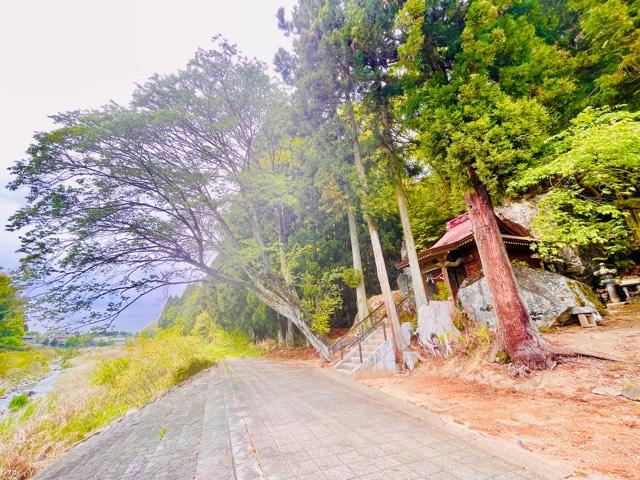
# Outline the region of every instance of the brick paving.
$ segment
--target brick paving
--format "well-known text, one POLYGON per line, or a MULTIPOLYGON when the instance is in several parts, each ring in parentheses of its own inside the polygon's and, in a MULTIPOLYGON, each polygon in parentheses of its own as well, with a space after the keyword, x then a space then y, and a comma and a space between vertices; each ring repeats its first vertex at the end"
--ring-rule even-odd
POLYGON ((145 408, 125 417, 77 446, 36 478, 41 480, 182 479, 212 480, 291 479, 346 480, 350 479, 509 480, 566 478, 566 471, 541 459, 493 443, 463 429, 449 425, 436 415, 410 404, 396 400, 316 367, 294 362, 275 362, 262 359, 244 359, 226 361, 171 391, 145 408))

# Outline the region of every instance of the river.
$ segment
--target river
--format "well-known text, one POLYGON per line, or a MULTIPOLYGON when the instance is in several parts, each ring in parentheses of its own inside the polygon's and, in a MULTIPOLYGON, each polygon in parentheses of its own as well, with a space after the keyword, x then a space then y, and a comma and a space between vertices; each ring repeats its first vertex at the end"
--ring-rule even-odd
POLYGON ((45 376, 37 380, 21 385, 14 389, 6 393, 4 397, 0 398, 0 414, 3 414, 8 411, 8 407, 10 402, 13 397, 22 394, 30 395, 31 400, 33 400, 44 395, 52 391, 56 381, 61 371, 61 367, 57 364, 51 364, 49 373, 45 376))

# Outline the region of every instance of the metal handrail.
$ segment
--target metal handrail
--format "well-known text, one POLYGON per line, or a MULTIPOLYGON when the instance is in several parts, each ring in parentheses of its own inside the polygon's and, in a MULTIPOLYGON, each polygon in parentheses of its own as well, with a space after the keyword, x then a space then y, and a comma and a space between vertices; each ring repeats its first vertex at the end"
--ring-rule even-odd
POLYGON ((332 352, 336 345, 343 341, 345 337, 349 336, 356 328, 360 326, 366 321, 370 318, 379 310, 386 304, 383 302, 366 316, 365 318, 352 325, 347 332, 329 347, 332 352))
MULTIPOLYGON (((340 344, 341 359, 344 359, 344 351, 351 348, 358 342, 360 363, 363 363, 362 352, 362 343, 373 331, 377 329, 380 324, 382 324, 384 339, 386 343, 387 337, 385 323, 387 316, 387 314, 372 323, 365 332, 363 323, 385 304, 383 303, 363 319, 359 322, 350 328, 348 332, 337 341, 330 347, 331 351, 349 335, 355 328, 360 327, 360 331, 352 341, 348 344, 340 344)), ((408 295, 394 305, 396 309, 408 299, 408 295)))

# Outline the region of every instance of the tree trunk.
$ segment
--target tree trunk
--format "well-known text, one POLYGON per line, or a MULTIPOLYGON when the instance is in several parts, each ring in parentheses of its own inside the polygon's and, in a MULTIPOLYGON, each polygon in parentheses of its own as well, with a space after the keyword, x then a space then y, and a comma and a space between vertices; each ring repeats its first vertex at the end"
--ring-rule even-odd
POLYGON ((432 342, 440 342, 446 355, 451 354, 450 340, 459 337, 459 332, 451 320, 451 318, 444 315, 429 317, 427 306, 429 302, 427 297, 416 248, 409 219, 408 209, 405 195, 400 176, 397 175, 396 183, 397 181, 396 189, 398 204, 409 265, 416 306, 419 327, 425 331, 438 332, 438 336, 434 338, 430 335, 426 341, 432 342))
POLYGON ((402 368, 404 363, 403 356, 403 352, 406 347, 401 333, 400 324, 397 311, 388 279, 386 267, 377 228, 369 216, 365 215, 369 229, 377 274, 385 303, 386 314, 390 324, 393 339, 396 362, 399 368, 402 368))
POLYGON ((290 348, 295 346, 295 340, 294 325, 292 321, 288 320, 287 322, 286 339, 286 345, 290 348))
MULTIPOLYGON (((281 266, 281 271, 286 285, 292 292, 296 292, 293 286, 293 278, 286 255, 286 245, 287 241, 284 222, 284 215, 283 208, 280 204, 278 208, 278 222, 279 226, 278 231, 279 254, 281 266)), ((285 340, 287 348, 295 347, 295 339, 294 324, 289 320, 287 320, 287 324, 285 340)))
POLYGON ((278 346, 281 347, 285 346, 286 338, 286 333, 285 322, 288 322, 288 320, 284 319, 278 314, 277 317, 277 323, 278 321, 277 330, 277 338, 278 346))
POLYGON ((351 246, 353 261, 353 269, 361 273, 361 279, 359 283, 355 288, 356 292, 358 319, 362 320, 369 315, 366 292, 364 283, 364 279, 359 242, 357 225, 355 215, 352 206, 347 206, 347 216, 348 220, 351 246))
MULTIPOLYGON (((378 233, 377 227, 369 215, 366 212, 364 215, 369 231, 376 268, 377 275, 381 288, 385 304, 386 312, 390 324, 394 345, 394 350, 397 364, 399 368, 403 368, 403 352, 405 348, 404 342, 401 333, 399 320, 388 278, 383 252, 378 233)), ((350 125, 352 129, 355 167, 360 181, 365 198, 367 194, 367 182, 366 173, 362 159, 361 151, 355 119, 352 106, 350 104, 347 109, 350 125)))
POLYGON ((298 306, 290 303, 286 301, 280 296, 266 288, 257 279, 252 278, 246 288, 248 288, 264 303, 277 313, 284 317, 295 325, 303 335, 320 355, 328 362, 331 358, 331 353, 328 346, 324 343, 322 339, 313 332, 304 320, 302 313, 298 306))
POLYGON ((527 308, 523 300, 510 263, 498 226, 488 193, 477 177, 473 169, 469 168, 468 172, 473 188, 464 194, 473 230, 474 237, 480 256, 483 273, 487 280, 497 321, 498 333, 508 355, 515 366, 535 370, 543 370, 550 367, 550 354, 544 342, 532 325, 527 308))
POLYGON ((410 223, 408 209, 404 189, 399 175, 396 176, 396 191, 399 211, 403 232, 409 265, 412 284, 419 320, 427 320, 420 317, 423 305, 427 305, 428 301, 420 267, 419 261, 410 223))

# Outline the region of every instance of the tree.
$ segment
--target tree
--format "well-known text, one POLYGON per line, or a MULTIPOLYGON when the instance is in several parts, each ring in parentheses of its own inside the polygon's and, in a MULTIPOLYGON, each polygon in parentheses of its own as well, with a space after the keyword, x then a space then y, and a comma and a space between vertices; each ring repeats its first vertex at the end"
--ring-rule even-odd
POLYGON ((351 47, 361 56, 358 81, 363 84, 362 104, 370 119, 368 126, 371 130, 376 143, 375 156, 379 157, 377 167, 386 170, 386 176, 393 185, 407 253, 418 317, 421 322, 434 321, 425 317, 425 308, 428 301, 418 258, 418 254, 411 225, 405 184, 407 175, 406 164, 410 145, 409 136, 393 114, 393 105, 396 98, 401 94, 402 86, 398 76, 394 75, 393 66, 398 61, 398 43, 396 39, 395 21, 399 6, 396 2, 383 3, 367 0, 351 0, 345 7, 348 13, 345 29, 351 32, 351 47))
MULTIPOLYGON (((342 156, 344 150, 349 150, 343 147, 337 142, 332 142, 320 141, 318 146, 319 150, 325 148, 331 152, 322 156, 322 165, 315 183, 321 188, 322 194, 321 202, 323 210, 333 217, 341 217, 346 212, 352 258, 352 271, 346 275, 350 278, 345 278, 345 283, 356 291, 357 319, 364 320, 369 314, 361 250, 360 245, 357 215, 357 198, 350 185, 348 164, 342 156)), ((324 135, 331 136, 325 130, 324 135)))
POLYGON ((272 219, 250 186, 261 173, 261 164, 267 157, 265 133, 270 115, 286 100, 264 72, 263 64, 240 57, 235 48, 220 40, 214 50, 200 50, 184 71, 164 77, 154 76, 136 91, 130 108, 112 104, 97 111, 64 113, 53 117, 61 127, 51 132, 37 134, 26 159, 14 165, 12 189, 29 188, 28 204, 12 217, 12 229, 31 227, 22 237, 22 278, 37 294, 41 315, 63 316, 101 304, 104 310, 92 312, 84 323, 112 322, 125 308, 149 292, 171 285, 198 282, 226 283, 246 291, 295 324, 305 337, 327 359, 329 349, 305 322, 297 293, 273 268, 270 241, 272 219))
POLYGON ((640 114, 619 110, 588 108, 574 119, 571 126, 546 142, 543 154, 537 164, 526 170, 510 183, 510 193, 515 194, 526 192, 541 194, 542 198, 534 225, 539 239, 539 249, 546 258, 553 259, 558 249, 566 246, 596 250, 597 254, 622 261, 633 251, 640 247, 640 201, 637 194, 640 189, 640 114))
POLYGON ((23 346, 22 338, 25 332, 25 321, 23 304, 23 300, 19 297, 17 288, 13 284, 11 278, 6 274, 0 271, 0 349, 5 348, 18 348, 23 346))
MULTIPOLYGON (((463 27, 457 30, 458 40, 452 42, 445 58, 438 57, 438 62, 425 62, 421 52, 432 52, 439 40, 432 35, 427 19, 439 26, 412 1, 398 16, 411 27, 400 59, 407 73, 409 86, 404 106, 410 126, 419 132, 420 149, 435 169, 455 183, 463 190, 474 232, 474 236, 488 282, 497 319, 498 333, 509 356, 515 365, 534 370, 547 368, 550 364, 550 353, 535 331, 515 280, 497 224, 488 191, 498 195, 504 190, 504 182, 514 174, 519 167, 528 163, 543 140, 549 124, 548 115, 543 105, 533 99, 513 97, 506 93, 494 78, 494 66, 498 65, 505 70, 503 55, 513 63, 522 62, 521 58, 514 58, 512 39, 530 52, 536 36, 529 28, 523 38, 516 35, 524 26, 516 17, 502 13, 493 2, 484 0, 460 5, 465 22, 463 27)), ((447 8, 446 3, 436 2, 447 8)))
POLYGON ((80 346, 81 342, 80 337, 76 336, 72 336, 65 339, 63 346, 69 348, 76 348, 80 346))
MULTIPOLYGON (((280 26, 294 36, 294 49, 296 56, 295 80, 297 105, 307 121, 318 124, 342 114, 353 149, 354 164, 357 177, 356 190, 365 205, 368 194, 367 176, 360 141, 360 133, 354 109, 359 91, 357 72, 360 66, 358 55, 351 47, 351 33, 345 20, 349 8, 339 2, 329 1, 321 3, 303 0, 294 11, 291 21, 285 20, 283 13, 279 14, 280 26)), ((366 210, 364 214, 370 237, 378 279, 385 302, 386 311, 391 327, 397 364, 402 365, 402 352, 404 348, 398 317, 389 282, 378 227, 366 210)))

